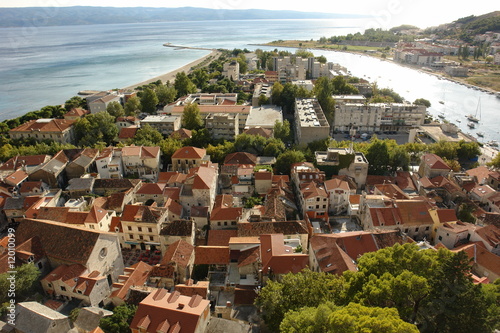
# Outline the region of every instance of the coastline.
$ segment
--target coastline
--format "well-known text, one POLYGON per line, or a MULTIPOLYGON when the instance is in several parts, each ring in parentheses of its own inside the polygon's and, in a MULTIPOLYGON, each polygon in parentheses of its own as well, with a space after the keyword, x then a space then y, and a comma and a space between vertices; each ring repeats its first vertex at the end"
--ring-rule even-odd
MULTIPOLYGON (((384 59, 378 56, 375 56, 369 53, 363 52, 352 51, 337 49, 324 48, 316 47, 305 47, 305 49, 323 51, 330 51, 342 53, 346 53, 359 55, 369 57, 383 61, 387 61, 397 65, 437 77, 438 79, 445 80, 458 84, 463 85, 469 88, 482 91, 486 93, 495 94, 500 94, 500 92, 488 87, 474 85, 467 82, 459 77, 451 77, 438 73, 426 70, 421 67, 394 61, 392 58, 386 58, 384 59)), ((300 47, 292 46, 284 46, 265 44, 251 44, 249 45, 261 46, 287 48, 292 48, 297 49, 300 47)))
POLYGON ((165 84, 169 80, 172 84, 175 79, 177 73, 184 72, 188 75, 191 71, 191 68, 200 64, 204 61, 210 57, 217 58, 220 54, 220 52, 216 50, 212 50, 210 53, 202 57, 183 66, 167 73, 160 75, 138 83, 122 88, 125 89, 134 89, 137 87, 151 83, 160 80, 165 84))

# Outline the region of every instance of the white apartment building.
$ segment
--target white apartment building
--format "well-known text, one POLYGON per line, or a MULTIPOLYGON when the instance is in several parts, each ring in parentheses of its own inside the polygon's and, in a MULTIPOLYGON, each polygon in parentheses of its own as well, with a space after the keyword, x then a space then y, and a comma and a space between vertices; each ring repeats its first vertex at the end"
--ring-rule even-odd
POLYGON ((330 132, 330 126, 325 116, 317 99, 295 99, 295 120, 296 124, 295 129, 296 142, 299 144, 306 144, 313 141, 323 139, 328 137, 330 132))
POLYGON ((167 136, 171 134, 181 128, 181 116, 155 115, 149 115, 140 122, 141 126, 148 124, 153 128, 159 131, 163 135, 167 136))
POLYGON ((336 105, 334 128, 337 131, 348 131, 352 129, 360 131, 400 131, 419 126, 424 123, 426 112, 426 107, 421 105, 417 105, 406 103, 372 103, 368 104, 356 103, 340 103, 336 105))
POLYGON ((239 126, 238 117, 233 114, 227 113, 209 113, 205 119, 205 126, 213 138, 216 139, 234 140, 239 133, 239 126))

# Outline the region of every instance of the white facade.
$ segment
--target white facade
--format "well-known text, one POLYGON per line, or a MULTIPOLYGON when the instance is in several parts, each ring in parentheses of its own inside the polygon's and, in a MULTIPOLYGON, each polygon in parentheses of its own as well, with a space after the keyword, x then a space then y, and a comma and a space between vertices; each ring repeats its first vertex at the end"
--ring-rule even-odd
POLYGON ((330 133, 330 126, 323 112, 319 103, 316 99, 295 99, 295 121, 296 123, 295 128, 296 142, 299 144, 306 144, 313 141, 327 138, 330 133))

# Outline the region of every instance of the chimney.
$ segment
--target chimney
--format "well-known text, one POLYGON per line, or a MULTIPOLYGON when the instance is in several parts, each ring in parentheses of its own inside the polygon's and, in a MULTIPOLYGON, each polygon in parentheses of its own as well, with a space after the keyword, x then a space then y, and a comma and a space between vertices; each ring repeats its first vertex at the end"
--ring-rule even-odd
POLYGON ((226 303, 226 307, 228 308, 232 307, 232 305, 231 301, 227 301, 226 303))

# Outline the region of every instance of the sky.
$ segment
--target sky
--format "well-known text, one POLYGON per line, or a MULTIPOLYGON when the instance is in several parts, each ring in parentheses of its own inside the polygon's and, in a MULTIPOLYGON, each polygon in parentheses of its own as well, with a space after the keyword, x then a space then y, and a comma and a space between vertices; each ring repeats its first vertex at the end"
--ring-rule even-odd
POLYGON ((300 1, 244 0, 121 0, 0 0, 0 7, 51 7, 84 6, 135 7, 182 7, 186 6, 219 9, 254 9, 287 10, 349 14, 360 14, 370 16, 374 26, 388 28, 403 24, 411 24, 423 28, 451 22, 459 18, 471 15, 481 15, 500 9, 500 7, 496 1, 479 1, 478 3, 460 0, 359 0, 355 1, 313 0, 300 1))

